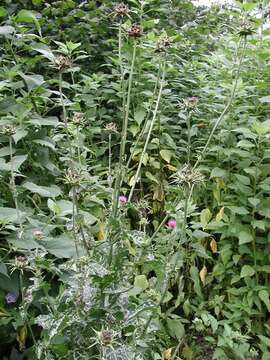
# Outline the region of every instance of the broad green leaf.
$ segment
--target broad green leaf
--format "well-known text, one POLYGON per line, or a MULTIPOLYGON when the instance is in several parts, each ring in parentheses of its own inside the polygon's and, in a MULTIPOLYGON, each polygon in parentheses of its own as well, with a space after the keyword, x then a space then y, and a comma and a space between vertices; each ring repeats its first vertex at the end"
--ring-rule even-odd
POLYGON ((61 209, 59 205, 54 201, 52 199, 48 199, 47 204, 49 209, 56 215, 60 215, 61 211, 61 209))
POLYGON ((240 231, 239 236, 238 234, 239 240, 239 245, 241 245, 252 242, 253 240, 252 234, 246 231, 240 231))
POLYGON ((266 306, 268 311, 270 312, 270 308, 269 293, 267 290, 260 290, 258 294, 260 299, 263 301, 266 306))
POLYGON ((46 45, 42 44, 34 44, 33 46, 32 44, 32 49, 40 53, 45 57, 54 63, 55 57, 53 53, 50 48, 46 45))
POLYGON ((148 171, 147 170, 145 174, 147 178, 156 183, 159 184, 159 182, 154 175, 153 175, 148 171))
POLYGON ((259 339, 268 347, 270 348, 270 338, 262 335, 258 335, 259 339))
MULTIPOLYGON (((48 252, 55 256, 59 258, 69 258, 76 257, 77 255, 75 243, 73 237, 67 234, 64 234, 57 237, 52 238, 48 238, 45 242, 45 240, 40 242, 48 252)), ((85 255, 85 250, 78 244, 77 243, 78 255, 81 256, 85 255)))
POLYGON ((21 185, 23 186, 23 187, 30 191, 30 192, 39 194, 42 197, 50 197, 54 198, 59 196, 61 194, 61 190, 58 186, 54 185, 48 186, 40 186, 28 181, 27 181, 21 185))
POLYGON ((183 338, 185 334, 185 330, 184 326, 180 320, 181 319, 172 319, 168 318, 167 321, 168 328, 171 336, 176 339, 179 340, 183 338))
POLYGON ((27 155, 16 155, 18 156, 14 156, 11 161, 6 164, 8 166, 9 170, 13 169, 13 171, 18 172, 22 164, 26 161, 27 157, 27 155))
POLYGON ((51 126, 55 127, 57 126, 59 122, 58 123, 58 118, 54 116, 50 116, 52 117, 44 117, 46 118, 38 117, 33 118, 27 122, 37 126, 51 126))
POLYGON ((255 270, 249 265, 244 265, 241 270, 241 275, 240 273, 241 278, 246 277, 251 277, 255 274, 255 270))
POLYGON ((145 109, 140 108, 136 110, 134 116, 134 118, 138 125, 140 125, 144 119, 146 115, 146 113, 145 109))
POLYGON ((7 10, 3 7, 1 5, 0 10, 0 17, 5 17, 7 14, 8 16, 8 14, 7 10))
POLYGON ((19 210, 18 211, 14 208, 2 207, 0 207, 0 222, 3 223, 19 223, 20 220, 23 221, 25 217, 26 213, 19 210))
POLYGON ((211 172, 210 178, 221 177, 221 178, 226 177, 227 174, 225 170, 215 167, 211 172))
POLYGON ((16 17, 16 22, 21 23, 19 22, 30 23, 36 24, 35 25, 38 31, 40 36, 41 36, 41 29, 36 15, 32 11, 26 10, 22 9, 24 10, 20 10, 16 17))
POLYGON ((0 26, 0 36, 2 35, 4 36, 12 34, 15 30, 14 27, 7 25, 5 26, 0 26))
POLYGON ((148 281, 145 275, 137 275, 135 278, 134 283, 134 287, 140 289, 140 291, 142 291, 146 290, 149 286, 149 285, 148 281))
POLYGON ((30 91, 40 86, 45 83, 44 79, 42 75, 35 75, 37 74, 29 75, 23 74, 22 72, 18 72, 18 73, 24 80, 27 85, 28 90, 30 91))
POLYGON ((54 143, 52 143, 50 139, 50 142, 49 140, 41 139, 34 139, 36 140, 32 140, 32 142, 37 144, 43 146, 47 147, 54 151, 55 151, 55 148, 54 143))
POLYGON ((212 215, 211 211, 207 208, 202 210, 200 216, 200 220, 201 224, 205 227, 208 224, 212 217, 212 215))
POLYGON ((162 158, 163 159, 168 163, 170 163, 171 159, 173 155, 173 153, 169 150, 163 149, 165 150, 160 150, 160 154, 162 158))
POLYGON ((20 140, 26 136, 27 136, 28 132, 28 131, 22 129, 20 130, 21 129, 17 130, 15 134, 11 137, 14 139, 15 144, 17 144, 19 140, 20 140))

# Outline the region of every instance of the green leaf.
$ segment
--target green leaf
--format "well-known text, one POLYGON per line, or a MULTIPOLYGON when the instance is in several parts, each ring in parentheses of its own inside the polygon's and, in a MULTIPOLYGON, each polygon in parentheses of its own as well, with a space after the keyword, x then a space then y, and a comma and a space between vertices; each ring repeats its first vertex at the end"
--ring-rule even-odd
POLYGON ((263 343, 268 347, 270 347, 270 338, 267 337, 262 335, 258 335, 258 336, 263 343))
POLYGON ((59 187, 55 185, 47 186, 40 186, 35 184, 31 182, 26 181, 26 182, 22 184, 23 187, 30 191, 30 192, 39 194, 42 197, 50 197, 54 198, 59 196, 62 192, 60 188, 59 187))
POLYGON ((140 292, 144 291, 145 290, 149 287, 149 284, 147 279, 145 275, 137 275, 135 278, 134 283, 134 287, 140 290, 140 292))
POLYGON ((0 7, 0 17, 5 17, 7 14, 8 16, 8 14, 7 10, 3 7, 0 7))
POLYGON ((25 212, 19 211, 18 212, 15 208, 1 207, 0 208, 0 222, 3 223, 19 223, 19 221, 24 219, 25 215, 26 215, 25 212))
POLYGON ((263 301, 266 306, 268 311, 270 312, 270 308, 269 293, 267 290, 260 290, 258 294, 260 299, 263 301))
POLYGON ((149 172, 147 170, 145 174, 147 178, 156 183, 159 184, 159 181, 155 178, 156 177, 149 172))
POLYGON ((47 204, 49 209, 56 215, 60 215, 61 211, 61 209, 59 205, 51 199, 48 199, 47 204))
POLYGON ((221 177, 221 178, 226 177, 227 174, 226 171, 217 167, 213 168, 215 169, 212 169, 211 173, 210 178, 221 177))
POLYGON ((38 31, 40 36, 41 36, 41 29, 38 20, 36 16, 32 11, 26 10, 22 9, 24 10, 20 10, 16 17, 16 22, 32 23, 35 24, 36 27, 38 31))
MULTIPOLYGON (((76 257, 77 255, 75 243, 73 237, 68 235, 69 234, 64 234, 57 237, 47 239, 46 241, 40 241, 40 242, 48 252, 55 256, 59 258, 69 258, 76 257)), ((81 256, 85 255, 85 251, 81 246, 77 245, 79 256, 81 256)))
POLYGON ((134 118, 138 125, 140 125, 144 119, 146 115, 146 113, 145 109, 140 108, 136 110, 134 116, 134 118))
POLYGON ((241 270, 241 275, 240 273, 241 278, 246 277, 251 277, 255 274, 255 270, 249 265, 244 265, 241 270))
POLYGON ((212 217, 212 215, 211 211, 207 208, 202 210, 200 216, 200 220, 201 224, 205 227, 208 224, 212 217))
POLYGON ((238 234, 239 241, 239 245, 241 245, 252 242, 253 241, 253 237, 252 236, 249 232, 245 231, 240 231, 239 236, 238 234))
POLYGON ((185 330, 184 326, 180 320, 181 319, 172 319, 168 318, 167 321, 167 323, 170 335, 178 340, 182 339, 183 338, 185 334, 185 330))
POLYGON ((28 90, 30 91, 41 86, 41 85, 45 83, 44 79, 42 75, 28 75, 21 73, 23 72, 18 72, 19 75, 23 78, 27 85, 28 90))
POLYGON ((52 143, 50 139, 50 142, 49 140, 39 139, 34 139, 36 140, 32 140, 32 142, 37 144, 43 146, 47 147, 54 151, 55 151, 55 148, 54 143, 52 143))
POLYGON ((165 150, 160 150, 160 155, 162 158, 163 159, 168 163, 170 163, 171 159, 171 158, 173 155, 173 153, 169 150, 163 149, 165 150))
POLYGON ((34 44, 33 46, 32 44, 32 49, 40 53, 45 57, 51 61, 53 62, 55 58, 54 54, 53 53, 49 47, 43 44, 34 44))
POLYGON ((14 139, 15 144, 17 144, 19 140, 20 140, 26 136, 27 136, 28 132, 28 131, 21 129, 23 130, 17 130, 15 134, 11 137, 14 139))
POLYGON ((46 118, 38 117, 32 118, 32 119, 27 122, 29 123, 38 126, 51 126, 55 127, 57 126, 59 122, 58 123, 58 118, 54 116, 50 116, 52 117, 44 117, 46 118))
POLYGON ((4 36, 12 34, 15 30, 15 28, 11 26, 7 25, 5 26, 0 26, 0 35, 3 35, 4 36))

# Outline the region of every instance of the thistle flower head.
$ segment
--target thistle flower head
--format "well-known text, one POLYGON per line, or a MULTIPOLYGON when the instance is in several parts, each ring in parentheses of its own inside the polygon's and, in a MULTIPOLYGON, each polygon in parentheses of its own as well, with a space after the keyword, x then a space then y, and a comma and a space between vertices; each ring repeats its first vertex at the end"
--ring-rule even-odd
POLYGON ((202 174, 197 170, 192 169, 189 165, 184 165, 183 167, 174 174, 172 176, 172 183, 176 184, 176 185, 180 186, 185 184, 189 186, 198 184, 202 183, 205 179, 204 175, 202 174))
POLYGON ((112 123, 108 123, 105 127, 105 130, 109 132, 114 133, 112 132, 116 133, 118 132, 117 127, 117 125, 115 123, 111 122, 112 123))
POLYGON ((77 125, 82 124, 84 120, 84 114, 81 112, 74 112, 72 119, 72 122, 77 125))
POLYGON ((19 270, 25 270, 27 267, 29 263, 28 259, 24 256, 19 256, 15 258, 15 268, 17 268, 19 270))
POLYGON ((15 134, 16 132, 16 127, 13 125, 5 125, 0 127, 0 133, 3 135, 11 136, 15 134))
POLYGON ((72 66, 72 63, 71 59, 67 57, 62 55, 57 55, 54 60, 54 64, 59 71, 61 71, 72 66))
POLYGON ((64 183, 74 186, 78 186, 80 183, 82 179, 81 175, 75 170, 73 169, 68 169, 65 175, 64 181, 66 182, 64 183))
POLYGON ((115 15, 118 15, 124 17, 122 16, 127 16, 129 12, 129 8, 128 5, 127 5, 123 3, 117 3, 117 4, 113 6, 113 11, 115 15))
POLYGON ((156 51, 159 52, 166 52, 168 48, 170 48, 172 44, 170 38, 166 36, 161 38, 160 38, 157 43, 156 46, 156 51))
POLYGON ((119 195, 119 202, 121 205, 126 204, 128 200, 126 196, 125 195, 121 195, 120 197, 119 195))
POLYGON ((34 230, 33 233, 34 237, 38 240, 40 240, 44 237, 44 233, 40 230, 36 229, 38 230, 34 230))
POLYGON ((133 25, 128 31, 128 34, 130 37, 137 38, 141 37, 143 34, 143 29, 142 27, 137 25, 133 25))
POLYGON ((198 102, 198 98, 194 96, 190 97, 188 97, 184 99, 183 98, 183 102, 185 106, 185 107, 191 109, 196 107, 198 102))
POLYGON ((8 292, 5 297, 5 300, 7 304, 13 304, 17 301, 17 297, 18 298, 16 294, 9 292, 8 292))
POLYGON ((175 219, 170 219, 167 223, 168 228, 173 229, 175 229, 177 225, 177 223, 175 219))
POLYGON ((107 346, 111 344, 113 339, 113 333, 109 330, 103 330, 99 332, 98 333, 99 339, 102 345, 107 346))
POLYGON ((240 23, 240 28, 239 32, 238 32, 240 36, 244 36, 251 35, 253 32, 252 25, 247 19, 243 18, 240 23))

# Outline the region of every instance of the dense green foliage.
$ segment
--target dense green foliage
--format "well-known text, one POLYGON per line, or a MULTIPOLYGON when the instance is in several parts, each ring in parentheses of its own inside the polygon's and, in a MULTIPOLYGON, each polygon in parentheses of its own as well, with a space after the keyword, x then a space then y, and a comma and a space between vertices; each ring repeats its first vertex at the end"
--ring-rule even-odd
POLYGON ((231 7, 195 7, 189 0, 131 0, 124 4, 108 1, 82 1, 4 0, 0 7, 1 68, 0 73, 0 168, 1 183, 0 218, 0 358, 14 360, 21 359, 184 360, 249 360, 270 360, 270 264, 269 246, 270 212, 270 138, 269 53, 270 31, 267 27, 269 8, 267 2, 237 2, 231 7))

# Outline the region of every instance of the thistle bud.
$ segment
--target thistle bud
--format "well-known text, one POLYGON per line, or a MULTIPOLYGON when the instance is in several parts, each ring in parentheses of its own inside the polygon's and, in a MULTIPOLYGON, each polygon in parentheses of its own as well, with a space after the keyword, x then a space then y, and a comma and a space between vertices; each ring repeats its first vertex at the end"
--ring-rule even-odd
POLYGON ((192 169, 189 165, 185 165, 182 169, 178 170, 172 177, 173 179, 173 183, 174 183, 179 186, 186 184, 186 185, 190 186, 202 183, 205 179, 203 174, 201 174, 198 170, 192 169))
POLYGON ((193 96, 194 97, 188 97, 183 100, 184 104, 186 107, 187 108, 191 109, 196 107, 198 102, 198 98, 193 96))
POLYGON ((109 330, 102 330, 102 331, 98 333, 100 341, 103 344, 101 345, 107 346, 111 344, 113 339, 113 335, 111 331, 109 330))
POLYGON ((84 114, 80 112, 74 112, 72 120, 73 123, 77 125, 82 124, 84 119, 84 114))
POLYGON ((78 186, 80 184, 81 180, 82 179, 80 174, 76 171, 72 169, 68 169, 66 174, 65 177, 65 183, 74 186, 78 186))
POLYGON ((143 29, 142 27, 137 25, 133 25, 128 31, 128 34, 130 37, 137 38, 141 37, 143 34, 143 29))
POLYGON ((244 36, 251 35, 253 32, 251 23, 246 19, 242 19, 241 24, 240 22, 240 27, 239 34, 240 36, 244 36))
POLYGON ((57 68, 60 71, 65 70, 63 69, 70 68, 72 66, 72 62, 71 59, 65 56, 61 55, 57 56, 56 56, 54 60, 54 64, 57 68))
POLYGON ((113 6, 113 11, 115 15, 118 15, 124 17, 122 16, 127 16, 129 12, 129 8, 128 5, 127 5, 123 3, 119 3, 113 6))
POLYGON ((117 133, 118 132, 117 127, 118 126, 114 123, 112 122, 110 123, 105 126, 105 130, 109 132, 113 132, 117 133))
POLYGON ((169 38, 169 37, 165 36, 167 37, 161 37, 163 38, 159 39, 156 45, 156 51, 159 52, 166 52, 168 48, 172 47, 171 46, 171 42, 169 38))
POLYGON ((27 268, 28 264, 29 263, 27 258, 23 256, 19 256, 15 258, 15 267, 19 270, 25 270, 27 268))
POLYGON ((1 126, 0 131, 1 134, 4 135, 11 136, 15 134, 16 132, 16 127, 13 125, 3 125, 5 126, 1 126))

